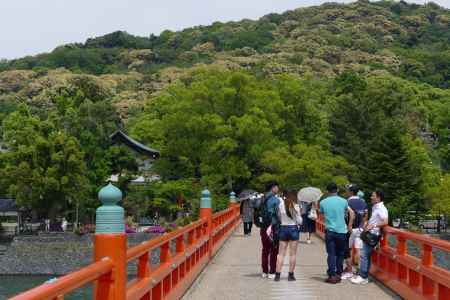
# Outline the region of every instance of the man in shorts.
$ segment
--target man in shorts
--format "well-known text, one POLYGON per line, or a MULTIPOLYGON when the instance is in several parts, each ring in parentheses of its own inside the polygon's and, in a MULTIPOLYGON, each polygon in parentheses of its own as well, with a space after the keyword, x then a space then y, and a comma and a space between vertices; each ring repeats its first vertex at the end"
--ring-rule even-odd
POLYGON ((344 258, 346 259, 346 267, 343 274, 341 278, 344 279, 349 279, 353 277, 352 262, 352 248, 355 247, 355 254, 354 261, 359 262, 360 251, 363 247, 363 243, 361 239, 360 240, 360 235, 363 230, 364 225, 368 218, 368 207, 366 203, 363 199, 358 196, 359 189, 356 184, 347 185, 347 191, 349 196, 348 201, 348 205, 350 209, 354 212, 354 216, 352 224, 348 224, 352 229, 348 235, 348 247, 345 254, 344 258))

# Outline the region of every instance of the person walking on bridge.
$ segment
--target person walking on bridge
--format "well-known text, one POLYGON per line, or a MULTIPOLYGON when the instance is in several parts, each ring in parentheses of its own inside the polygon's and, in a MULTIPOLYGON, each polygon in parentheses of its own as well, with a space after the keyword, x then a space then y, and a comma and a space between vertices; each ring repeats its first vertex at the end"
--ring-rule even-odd
POLYGON ((347 200, 337 195, 338 189, 337 184, 333 182, 328 184, 327 189, 329 196, 320 202, 320 212, 324 214, 326 231, 325 236, 326 249, 328 256, 327 260, 328 268, 327 272, 328 277, 325 281, 331 284, 335 284, 340 282, 343 271, 344 254, 346 247, 346 236, 349 230, 346 225, 345 218, 346 214, 350 213, 350 224, 352 224, 354 216, 353 211, 348 206, 347 200))
POLYGON ((285 198, 279 202, 278 210, 280 223, 279 240, 279 251, 277 261, 275 277, 274 281, 280 281, 280 275, 287 249, 289 248, 289 266, 288 281, 295 281, 296 279, 294 273, 296 262, 296 256, 299 240, 299 228, 302 224, 302 219, 299 205, 297 203, 297 192, 294 190, 287 190, 285 194, 285 198))
POLYGON ((260 215, 256 218, 262 220, 254 223, 260 225, 260 233, 262 245, 261 263, 262 269, 262 277, 271 279, 275 278, 276 265, 279 246, 278 239, 278 216, 277 212, 280 201, 278 194, 279 192, 279 186, 277 182, 273 181, 266 184, 266 192, 260 215), (272 238, 266 233, 269 226, 272 226, 272 231, 273 233, 272 238))
MULTIPOLYGON (((381 190, 377 190, 371 193, 372 211, 371 216, 368 222, 364 227, 364 231, 376 236, 378 241, 380 240, 382 227, 388 225, 388 211, 383 202, 384 198, 384 194, 381 190)), ((360 261, 360 266, 359 275, 351 279, 351 282, 355 284, 367 284, 371 263, 371 255, 373 250, 376 245, 369 245, 362 237, 363 241, 363 246, 360 261)))
POLYGON ((301 216, 303 221, 303 223, 301 227, 301 232, 306 233, 306 242, 307 244, 311 244, 311 234, 315 232, 316 230, 316 224, 315 220, 309 217, 311 210, 316 210, 316 202, 312 202, 308 203, 309 202, 300 201, 301 216))
POLYGON ((254 210, 252 206, 251 207, 250 199, 244 199, 243 201, 242 199, 240 206, 240 210, 241 218, 243 223, 244 233, 245 236, 250 236, 251 234, 253 219, 254 210))

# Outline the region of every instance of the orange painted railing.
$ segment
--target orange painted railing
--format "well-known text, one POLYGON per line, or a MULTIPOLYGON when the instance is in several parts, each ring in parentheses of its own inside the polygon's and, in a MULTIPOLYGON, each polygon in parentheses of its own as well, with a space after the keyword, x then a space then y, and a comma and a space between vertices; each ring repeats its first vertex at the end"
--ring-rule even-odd
POLYGON ((31 300, 44 299, 61 300, 65 298, 63 296, 91 282, 104 278, 111 282, 112 281, 114 265, 111 259, 106 258, 77 271, 62 277, 54 281, 50 281, 46 283, 12 298, 10 299, 19 300, 23 300, 27 299, 31 300))
POLYGON ((318 218, 316 221, 316 234, 321 238, 324 240, 325 238, 325 229, 326 231, 324 217, 321 213, 320 215, 319 213, 318 218))
POLYGON ((171 299, 180 299, 214 255, 240 222, 238 205, 231 204, 229 209, 211 215, 211 209, 204 209, 201 213, 201 219, 186 226, 128 249, 126 253, 126 262, 118 262, 107 257, 79 270, 11 298, 11 300, 61 300, 67 294, 89 283, 95 283, 94 298, 100 300, 106 299, 110 300, 135 299, 148 300, 171 299), (137 277, 127 282, 117 282, 116 272, 121 268, 116 265, 137 262, 137 277), (159 265, 152 269, 151 256, 153 251, 159 251, 159 265), (119 293, 114 293, 123 286, 126 290, 125 298, 119 293))
MULTIPOLYGON (((424 235, 385 226, 383 229, 383 237, 378 248, 372 253, 372 266, 370 271, 371 275, 405 299, 429 299, 450 300, 450 272, 433 264, 433 249, 438 249, 450 255, 450 243, 424 235), (422 251, 420 259, 409 254, 407 250, 407 241, 411 241, 421 247, 422 251), (390 247, 388 241, 390 236, 394 237, 396 241, 396 248, 390 247)), ((325 228, 322 214, 316 222, 317 234, 324 239, 325 233, 325 228)))
POLYGON ((383 232, 384 236, 377 251, 373 253, 372 257, 373 267, 370 273, 375 277, 400 295, 406 299, 429 299, 450 300, 450 272, 433 264, 433 255, 432 250, 437 249, 450 254, 450 242, 432 238, 428 236, 389 227, 384 227, 383 232), (421 259, 408 254, 407 247, 407 241, 411 241, 422 247, 421 259), (396 248, 390 247, 387 240, 390 235, 396 238, 396 248))
POLYGON ((212 216, 212 228, 211 241, 212 245, 211 250, 211 254, 214 256, 226 240, 233 228, 240 222, 239 213, 239 205, 235 205, 235 206, 229 209, 217 213, 212 216))

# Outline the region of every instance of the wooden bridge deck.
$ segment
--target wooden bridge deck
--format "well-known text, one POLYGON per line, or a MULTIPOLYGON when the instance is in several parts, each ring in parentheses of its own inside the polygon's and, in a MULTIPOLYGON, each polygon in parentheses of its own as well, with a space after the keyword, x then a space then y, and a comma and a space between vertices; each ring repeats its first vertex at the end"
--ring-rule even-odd
POLYGON ((241 225, 234 233, 185 295, 183 299, 188 300, 212 300, 239 299, 252 300, 275 299, 373 299, 381 300, 386 299, 402 299, 372 280, 368 285, 361 286, 355 285, 346 280, 333 286, 324 282, 326 275, 326 255, 324 242, 317 237, 313 237, 313 244, 304 243, 305 236, 301 237, 297 258, 297 264, 295 272, 297 282, 287 282, 287 257, 283 269, 282 280, 278 282, 261 278, 260 258, 261 248, 259 229, 254 228, 250 237, 243 236, 241 225))

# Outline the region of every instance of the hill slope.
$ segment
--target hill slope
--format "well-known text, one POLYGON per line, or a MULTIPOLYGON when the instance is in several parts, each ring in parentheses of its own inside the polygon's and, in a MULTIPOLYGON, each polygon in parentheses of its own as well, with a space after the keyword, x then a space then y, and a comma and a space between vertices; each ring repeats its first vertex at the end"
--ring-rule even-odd
POLYGON ((125 127, 137 140, 161 150, 162 156, 154 166, 165 182, 128 197, 130 209, 174 211, 180 190, 189 198, 198 195, 198 187, 206 185, 219 196, 250 187, 259 189, 266 180, 277 179, 285 186, 299 187, 310 185, 323 187, 332 179, 342 186, 350 181, 357 182, 367 191, 378 187, 385 189, 392 215, 401 215, 412 208, 422 212, 432 210, 449 212, 450 161, 450 11, 431 3, 425 6, 386 1, 373 3, 359 1, 350 5, 330 4, 267 15, 256 21, 246 20, 189 28, 179 32, 164 31, 160 36, 136 37, 123 32, 116 32, 78 44, 60 46, 50 53, 0 63, 0 98, 1 142, 9 151, 0 154, 0 194, 12 194, 23 203, 36 206, 44 212, 73 206, 71 199, 83 199, 86 209, 95 207, 95 191, 111 173, 125 174, 120 186, 127 192, 127 182, 137 171, 134 159, 123 149, 109 145, 109 135, 119 127, 125 127))
POLYGON ((349 68, 361 72, 383 69, 403 77, 426 82, 439 87, 448 87, 450 78, 450 11, 430 2, 427 6, 388 1, 377 2, 360 1, 347 5, 330 3, 315 7, 301 8, 280 14, 269 14, 256 21, 246 20, 224 23, 217 22, 209 26, 200 26, 186 29, 178 32, 164 31, 160 36, 138 37, 119 31, 100 37, 89 39, 83 44, 73 44, 60 46, 50 53, 0 63, 0 70, 23 69, 39 71, 63 67, 72 71, 92 74, 123 73, 134 70, 144 74, 150 74, 169 66, 188 67, 198 63, 214 63, 236 68, 250 68, 265 74, 288 72, 301 74, 312 72, 319 75, 333 75, 349 68))
POLYGON ((84 44, 72 44, 60 46, 50 53, 8 61, 0 61, 0 99, 13 99, 19 101, 42 99, 42 93, 66 83, 66 79, 83 74, 97 75, 97 81, 108 87, 115 103, 124 118, 128 115, 130 107, 137 107, 142 100, 159 91, 184 73, 186 69, 199 64, 212 64, 235 70, 247 70, 262 77, 281 73, 312 74, 317 77, 330 77, 341 73, 345 70, 352 70, 362 74, 383 71, 417 82, 427 83, 437 87, 448 88, 450 84, 450 11, 430 2, 427 6, 387 1, 375 2, 359 1, 348 5, 330 3, 315 7, 301 8, 280 14, 269 14, 256 21, 246 20, 224 23, 217 22, 209 26, 200 26, 186 29, 178 32, 164 31, 160 36, 138 37, 120 31, 87 40, 84 44))

